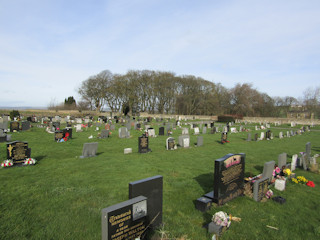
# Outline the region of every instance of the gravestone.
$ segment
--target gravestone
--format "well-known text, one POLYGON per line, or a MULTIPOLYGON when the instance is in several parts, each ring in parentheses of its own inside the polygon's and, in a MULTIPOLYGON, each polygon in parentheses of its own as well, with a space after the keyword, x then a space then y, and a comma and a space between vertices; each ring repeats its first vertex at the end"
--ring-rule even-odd
POLYGON ((66 128, 62 130, 65 138, 66 137, 69 139, 73 138, 72 137, 72 128, 66 127, 66 128))
POLYGON ((109 130, 107 130, 103 129, 101 132, 101 133, 100 137, 103 138, 108 138, 109 136, 109 130))
POLYGON ((222 132, 221 137, 221 143, 225 143, 230 141, 227 140, 227 132, 222 132))
POLYGON ((272 131, 268 130, 266 132, 266 139, 269 140, 271 139, 271 132, 272 131))
POLYGON ((291 168, 291 172, 295 171, 297 163, 298 155, 296 154, 295 153, 292 157, 291 168))
POLYGON ((128 133, 129 133, 126 127, 122 127, 118 129, 119 134, 119 138, 127 138, 128 137, 128 133))
POLYGON ((29 121, 25 121, 21 123, 21 130, 24 131, 29 130, 31 126, 29 121))
POLYGON ((166 139, 166 149, 169 150, 174 150, 175 148, 175 139, 171 137, 170 137, 166 139))
POLYGON ((268 190, 268 184, 269 180, 266 176, 265 178, 262 178, 254 182, 253 187, 253 199, 256 201, 261 201, 263 197, 265 197, 266 194, 268 190))
POLYGON ((150 151, 149 146, 149 141, 148 137, 144 134, 142 136, 138 137, 138 145, 139 153, 148 153, 150 151))
POLYGON ((202 132, 204 134, 206 134, 207 128, 208 127, 203 127, 202 132))
POLYGON ((151 128, 149 128, 148 131, 148 136, 151 137, 156 137, 155 133, 155 129, 151 128))
POLYGON ((102 122, 96 122, 96 127, 100 128, 102 124, 100 123, 102 122))
POLYGON ((131 129, 131 122, 127 122, 126 127, 129 132, 131 129))
POLYGON ((273 173, 273 171, 275 167, 275 161, 268 161, 270 162, 266 162, 264 165, 262 176, 262 178, 267 178, 269 179, 269 183, 272 179, 273 173))
POLYGON ((76 127, 76 132, 81 132, 82 130, 82 125, 81 124, 77 124, 76 127))
POLYGON ((199 129, 200 128, 196 127, 194 129, 194 134, 197 135, 200 133, 199 129))
POLYGON ((164 136, 164 127, 159 127, 159 136, 164 136))
POLYGON ((265 134, 266 133, 262 132, 261 131, 260 140, 264 140, 265 136, 265 134))
POLYGON ((15 141, 13 142, 7 143, 7 159, 8 159, 12 160, 14 164, 16 164, 23 163, 26 158, 30 158, 31 154, 31 150, 32 149, 28 148, 28 144, 27 142, 15 141))
POLYGON ((17 131, 19 131, 20 127, 20 123, 16 121, 12 122, 10 122, 10 132, 17 131))
POLYGON ((110 130, 110 124, 108 122, 105 126, 105 130, 110 130))
POLYGON ((52 122, 52 126, 56 129, 54 130, 60 129, 60 122, 52 122))
POLYGON ((310 163, 311 153, 311 142, 307 142, 306 145, 306 163, 309 168, 310 163))
POLYGON ((282 139, 283 137, 283 132, 279 132, 279 139, 282 139))
POLYGON ((290 135, 290 132, 288 130, 287 132, 287 136, 289 139, 290 135))
POLYGON ((237 133, 237 129, 234 127, 235 128, 230 128, 231 133, 237 133))
POLYGON ((182 135, 188 135, 189 133, 189 129, 187 128, 182 128, 182 135))
POLYGON ((147 227, 148 223, 146 219, 148 214, 147 203, 147 198, 143 196, 138 196, 127 201, 102 209, 101 214, 102 240, 133 240, 141 237, 147 227))
POLYGON ((148 223, 153 222, 151 225, 151 228, 155 228, 160 226, 162 222, 163 200, 163 176, 158 175, 152 177, 129 183, 129 200, 138 196, 143 196, 147 197, 147 208, 148 210, 147 219, 146 219, 148 223))
POLYGON ((98 146, 98 142, 93 142, 91 143, 84 143, 83 146, 82 156, 80 156, 80 158, 84 158, 97 156, 96 155, 98 146))
POLYGON ((59 130, 60 131, 55 131, 55 133, 54 138, 56 142, 61 140, 64 136, 63 132, 59 130))
POLYGON ((280 169, 281 170, 284 165, 286 168, 287 160, 287 153, 281 153, 283 154, 279 154, 278 157, 278 166, 280 169))
POLYGON ((247 140, 245 141, 251 141, 251 133, 248 133, 247 140))
POLYGON ((198 147, 203 146, 203 136, 198 136, 197 139, 197 145, 196 146, 198 147))
POLYGON ((7 136, 4 132, 3 129, 0 129, 0 142, 4 142, 7 141, 7 136))
POLYGON ((113 124, 111 124, 110 129, 112 131, 116 130, 115 129, 115 125, 113 124))
POLYGON ((212 131, 209 133, 214 134, 216 133, 216 127, 212 127, 211 130, 212 131))
POLYGON ((295 135, 293 130, 291 130, 290 133, 291 136, 294 136, 295 135))
POLYGON ((184 147, 182 148, 186 148, 190 147, 190 137, 187 135, 181 135, 178 140, 179 146, 184 147))
POLYGON ((245 156, 244 152, 239 154, 228 154, 221 158, 215 160, 214 179, 214 191, 206 194, 205 196, 214 200, 212 201, 218 204, 218 205, 222 205, 231 200, 239 196, 243 195, 244 180, 245 160, 245 156))

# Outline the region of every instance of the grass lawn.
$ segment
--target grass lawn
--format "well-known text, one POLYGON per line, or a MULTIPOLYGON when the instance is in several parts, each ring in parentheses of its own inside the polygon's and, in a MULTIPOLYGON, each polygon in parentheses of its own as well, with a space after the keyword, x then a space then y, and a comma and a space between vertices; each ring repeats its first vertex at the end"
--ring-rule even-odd
MULTIPOLYGON (((39 161, 35 166, 19 167, 0 169, 0 239, 101 239, 101 209, 128 200, 128 183, 156 175, 163 175, 163 231, 172 238, 183 237, 194 240, 208 239, 212 237, 203 226, 211 221, 212 215, 218 211, 224 211, 242 219, 241 223, 233 222, 229 230, 224 233, 221 239, 320 239, 320 175, 298 169, 294 172, 299 176, 304 176, 315 183, 315 189, 301 184, 287 183, 286 191, 280 192, 272 188, 275 195, 280 195, 286 199, 286 203, 282 205, 271 200, 263 203, 244 196, 235 199, 220 207, 213 206, 210 211, 203 213, 195 209, 194 200, 213 189, 214 160, 230 153, 245 153, 245 176, 254 176, 261 173, 265 162, 273 160, 278 161, 278 155, 284 152, 288 153, 288 163, 293 155, 305 151, 305 143, 311 142, 312 155, 320 153, 320 127, 315 127, 309 132, 289 138, 279 139, 277 134, 290 128, 289 124, 271 128, 275 138, 270 141, 247 142, 247 133, 235 133, 228 136, 229 143, 223 145, 219 143, 221 134, 201 134, 204 138, 204 145, 198 148, 193 145, 196 141, 197 136, 191 135, 191 147, 187 149, 178 149, 174 151, 166 151, 165 146, 166 135, 149 139, 149 146, 153 151, 147 154, 138 154, 138 137, 141 131, 131 130, 131 139, 118 139, 118 126, 109 139, 96 139, 97 133, 94 126, 80 133, 73 132, 73 140, 61 143, 54 142, 54 136, 34 124, 33 128, 24 132, 12 133, 12 140, 27 141, 31 149, 31 156, 39 161), (79 159, 84 142, 98 142, 98 156, 84 159, 79 159), (133 154, 123 155, 123 148, 133 148, 133 154), (266 227, 267 225, 279 228, 276 230, 266 227), (94 139, 87 139, 92 134, 94 139)), ((6 143, 0 143, 0 161, 6 160, 6 143)), ((182 129, 178 129, 172 133, 177 141, 182 129)), ((252 129, 252 137, 258 131, 254 131, 254 125, 245 127, 252 129)), ((158 131, 158 122, 152 122, 152 126, 158 131)))

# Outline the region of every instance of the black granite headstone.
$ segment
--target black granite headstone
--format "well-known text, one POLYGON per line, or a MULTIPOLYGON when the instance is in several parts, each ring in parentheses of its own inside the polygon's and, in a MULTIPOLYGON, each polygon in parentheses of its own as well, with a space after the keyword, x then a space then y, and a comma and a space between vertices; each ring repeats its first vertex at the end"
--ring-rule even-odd
POLYGON ((72 137, 72 128, 67 128, 63 129, 64 138, 65 137, 68 135, 68 139, 71 139, 72 137))
POLYGON ((55 135, 54 135, 56 143, 58 141, 59 141, 64 137, 64 133, 61 131, 55 131, 55 135))
POLYGON ((21 123, 21 130, 24 131, 29 130, 31 126, 29 121, 25 121, 21 123))
POLYGON ((221 137, 221 143, 225 143, 228 142, 227 138, 227 134, 229 133, 226 132, 222 132, 221 137))
POLYGON ((32 149, 28 148, 28 143, 26 142, 15 141, 13 142, 7 143, 7 159, 11 159, 12 160, 14 164, 19 163, 23 163, 26 158, 30 158, 31 154, 31 150, 32 149))
POLYGON ((215 160, 214 181, 214 191, 207 194, 205 196, 213 199, 218 205, 222 205, 231 200, 243 194, 244 179, 245 161, 245 156, 244 152, 239 154, 229 154, 219 159, 215 160))
POLYGON ((149 224, 152 221, 151 227, 158 227, 162 223, 163 189, 163 176, 159 175, 133 182, 129 183, 129 199, 139 196, 143 196, 147 197, 148 201, 147 207, 148 211, 147 220, 149 224))
POLYGON ((164 127, 160 127, 159 130, 159 136, 164 136, 164 127))
POLYGON ((102 209, 101 214, 102 240, 133 240, 139 237, 142 239, 141 235, 145 233, 147 227, 147 223, 146 218, 148 214, 147 203, 148 201, 146 197, 142 196, 139 196, 124 202, 102 209))
POLYGON ((149 148, 149 138, 145 135, 143 134, 142 136, 138 137, 138 141, 139 153, 148 153, 150 151, 149 148))

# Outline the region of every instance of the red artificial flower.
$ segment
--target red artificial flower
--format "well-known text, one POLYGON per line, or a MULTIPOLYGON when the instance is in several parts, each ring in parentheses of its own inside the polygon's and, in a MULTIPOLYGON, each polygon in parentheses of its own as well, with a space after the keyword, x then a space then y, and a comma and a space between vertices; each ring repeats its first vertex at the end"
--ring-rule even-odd
POLYGON ((305 184, 310 187, 315 187, 315 185, 313 181, 309 181, 305 184))

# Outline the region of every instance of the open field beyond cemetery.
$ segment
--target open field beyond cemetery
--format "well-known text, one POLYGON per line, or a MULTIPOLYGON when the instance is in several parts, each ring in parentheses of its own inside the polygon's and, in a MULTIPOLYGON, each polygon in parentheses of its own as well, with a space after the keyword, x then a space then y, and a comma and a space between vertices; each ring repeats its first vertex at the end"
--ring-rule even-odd
MULTIPOLYGON (((44 128, 37 128, 34 123, 32 128, 28 131, 12 133, 12 140, 27 141, 31 149, 31 157, 39 161, 35 166, 19 167, 0 169, 0 239, 101 239, 101 209, 128 200, 128 183, 156 175, 163 175, 163 231, 172 238, 182 238, 195 240, 208 239, 212 237, 203 226, 211 221, 212 215, 218 211, 223 211, 243 219, 240 223, 234 222, 220 239, 320 239, 320 175, 298 169, 294 172, 299 176, 303 176, 315 183, 315 189, 301 184, 287 183, 285 191, 281 192, 271 188, 275 194, 286 198, 286 203, 282 205, 271 200, 264 202, 257 202, 246 196, 237 198, 220 207, 213 206, 210 211, 203 213, 195 209, 194 200, 213 189, 214 160, 230 153, 246 153, 245 176, 254 176, 261 173, 265 162, 273 160, 278 161, 278 155, 284 152, 288 154, 288 163, 293 155, 305 151, 305 144, 310 141, 312 155, 320 153, 320 126, 313 127, 311 131, 290 138, 278 139, 279 132, 291 129, 289 125, 270 126, 275 138, 269 141, 247 142, 247 132, 228 134, 229 143, 223 145, 219 143, 222 134, 201 134, 204 138, 204 145, 198 148, 193 145, 196 141, 196 136, 191 135, 191 147, 187 149, 178 149, 174 151, 167 151, 165 147, 166 136, 159 136, 155 138, 149 138, 149 146, 153 151, 146 154, 138 154, 138 138, 143 132, 131 129, 131 139, 120 139, 118 135, 118 124, 110 139, 96 139, 98 133, 93 127, 78 133, 73 130, 73 138, 67 142, 55 143, 53 134, 46 133, 44 128), (98 142, 98 156, 90 158, 80 159, 83 143, 87 142, 98 142), (133 154, 123 155, 123 148, 133 148, 133 154), (266 227, 275 226, 278 230, 266 227), (87 139, 92 134, 94 139, 87 139)), ((0 143, 0 161, 6 160, 6 143, 0 143)), ((182 129, 173 130, 173 136, 177 141, 182 129)), ((151 124, 157 134, 160 123, 153 121, 151 124)), ((248 126, 254 136, 255 132, 254 125, 248 126)))

